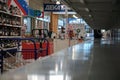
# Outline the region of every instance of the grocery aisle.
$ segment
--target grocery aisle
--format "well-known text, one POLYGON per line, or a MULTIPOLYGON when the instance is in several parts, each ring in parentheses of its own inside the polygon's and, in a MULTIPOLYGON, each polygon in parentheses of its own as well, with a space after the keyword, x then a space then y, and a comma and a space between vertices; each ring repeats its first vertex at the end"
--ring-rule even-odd
POLYGON ((78 44, 74 46, 67 48, 52 55, 51 56, 40 59, 35 62, 22 67, 14 71, 9 72, 2 75, 2 77, 0 76, 1 79, 0 80, 119 80, 120 63, 119 65, 120 60, 119 55, 120 57, 119 51, 120 51, 119 47, 120 45, 119 41, 103 40, 98 40, 92 41, 94 40, 90 40, 83 43, 78 44))

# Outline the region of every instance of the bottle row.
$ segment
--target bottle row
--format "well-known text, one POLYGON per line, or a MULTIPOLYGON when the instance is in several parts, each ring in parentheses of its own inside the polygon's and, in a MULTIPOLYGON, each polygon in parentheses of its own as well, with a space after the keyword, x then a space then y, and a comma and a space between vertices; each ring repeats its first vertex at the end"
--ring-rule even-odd
POLYGON ((0 39, 0 43, 1 41, 0 46, 3 48, 12 48, 18 46, 18 42, 15 40, 4 40, 0 39))
POLYGON ((21 24, 21 18, 17 17, 10 16, 5 14, 6 15, 0 15, 0 23, 3 24, 18 25, 19 27, 21 24))
POLYGON ((17 27, 0 27, 0 36, 20 36, 21 34, 21 28, 17 27))

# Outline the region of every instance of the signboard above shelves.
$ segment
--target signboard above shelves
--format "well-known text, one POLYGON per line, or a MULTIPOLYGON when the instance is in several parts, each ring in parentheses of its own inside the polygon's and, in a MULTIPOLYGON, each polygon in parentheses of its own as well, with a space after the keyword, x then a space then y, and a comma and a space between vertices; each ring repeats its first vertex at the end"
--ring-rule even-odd
POLYGON ((65 5, 59 4, 44 4, 44 12, 65 12, 66 9, 68 12, 73 12, 73 10, 72 10, 65 5))

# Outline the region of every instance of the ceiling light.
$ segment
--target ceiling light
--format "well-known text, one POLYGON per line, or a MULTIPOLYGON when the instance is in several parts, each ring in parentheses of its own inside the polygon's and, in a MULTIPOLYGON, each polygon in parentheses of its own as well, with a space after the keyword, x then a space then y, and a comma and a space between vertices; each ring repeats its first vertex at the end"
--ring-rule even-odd
POLYGON ((80 0, 80 1, 83 5, 85 3, 84 0, 80 0))
POLYGON ((89 14, 89 17, 91 17, 93 16, 89 14))
POLYGON ((87 8, 85 8, 85 11, 89 12, 89 9, 87 8))
POLYGON ((60 1, 58 0, 56 2, 56 4, 60 4, 60 1))
POLYGON ((75 15, 73 15, 74 18, 79 18, 75 15))

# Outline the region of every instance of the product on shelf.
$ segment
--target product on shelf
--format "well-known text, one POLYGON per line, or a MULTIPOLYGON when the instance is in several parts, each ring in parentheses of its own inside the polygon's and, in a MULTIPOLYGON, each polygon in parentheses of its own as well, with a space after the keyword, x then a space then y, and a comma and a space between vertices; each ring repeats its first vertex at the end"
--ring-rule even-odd
MULTIPOLYGON (((7 3, 8 0, 0 0, 0 44, 1 50, 2 48, 4 52, 4 60, 6 60, 7 58, 8 62, 11 58, 13 58, 13 55, 16 59, 16 53, 19 48, 18 49, 18 45, 20 46, 21 43, 17 43, 20 41, 16 40, 15 39, 17 38, 21 38, 21 34, 22 22, 22 18, 20 10, 17 6, 12 5, 11 4, 8 8, 7 3), (16 38, 14 39, 10 39, 12 38, 16 38), (12 57, 11 56, 12 54, 12 57)), ((0 52, 1 54, 2 52, 2 50, 0 52)), ((4 71, 4 67, 3 65, 3 69, 4 71)), ((9 63, 10 65, 12 64, 10 63, 9 63)))
POLYGON ((2 10, 2 2, 0 0, 0 10, 2 10))
MULTIPOLYGON (((21 37, 21 25, 22 27, 21 20, 22 18, 20 10, 17 6, 11 5, 10 5, 9 9, 7 5, 7 0, 0 0, 0 38, 11 38, 15 37, 13 38, 20 37, 21 37)), ((13 45, 14 47, 16 42, 14 41, 6 41, 0 40, 1 41, 4 43, 1 45, 0 43, 0 46, 2 46, 5 48, 11 47, 12 49, 13 45)))
POLYGON ((9 12, 12 14, 21 15, 20 9, 16 6, 10 5, 9 12))
POLYGON ((5 12, 8 11, 7 0, 0 0, 0 10, 5 11, 5 12))
POLYGON ((2 15, 0 15, 0 23, 2 23, 2 15))
POLYGON ((4 28, 0 27, 0 36, 3 36, 3 29, 4 28))

